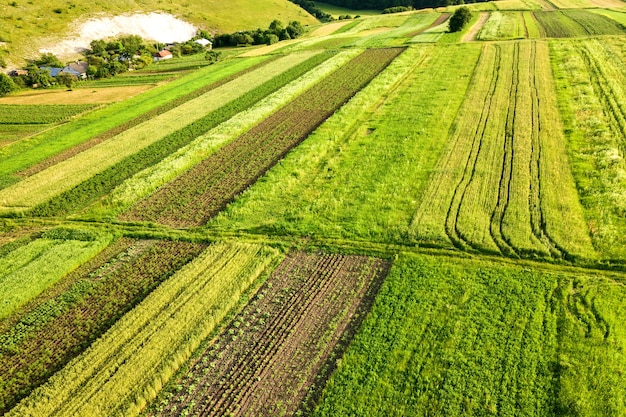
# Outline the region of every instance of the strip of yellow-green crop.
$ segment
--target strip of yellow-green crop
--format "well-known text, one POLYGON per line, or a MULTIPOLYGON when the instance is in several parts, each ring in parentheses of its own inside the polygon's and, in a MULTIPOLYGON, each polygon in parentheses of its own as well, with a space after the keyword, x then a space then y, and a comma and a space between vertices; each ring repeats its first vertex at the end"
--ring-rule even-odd
POLYGON ((9 412, 6 416, 81 416, 90 417, 96 415, 135 417, 199 345, 214 329, 237 302, 242 293, 280 257, 276 251, 259 245, 225 243, 214 245, 160 286, 139 305, 121 319, 82 355, 73 361, 9 412))
POLYGON ((96 218, 116 217, 136 202, 198 163, 264 119, 324 77, 343 65, 362 51, 352 49, 340 53, 251 107, 203 135, 159 163, 142 171, 118 187, 107 197, 99 201, 81 217, 96 218))
POLYGON ((48 200, 52 197, 72 188, 83 181, 155 142, 161 138, 200 118, 215 109, 309 58, 319 51, 288 55, 205 94, 124 132, 69 159, 25 179, 20 182, 0 191, 0 206, 21 208, 33 206, 48 200))
POLYGON ((42 238, 16 249, 0 259, 0 319, 7 316, 52 285, 68 273, 97 254, 111 242, 112 236, 104 235, 90 240, 63 240, 42 238))
POLYGON ((264 61, 267 57, 230 60, 196 71, 176 80, 124 101, 112 104, 100 109, 60 127, 0 149, 0 184, 5 183, 2 179, 63 150, 87 140, 146 112, 213 82, 264 61))

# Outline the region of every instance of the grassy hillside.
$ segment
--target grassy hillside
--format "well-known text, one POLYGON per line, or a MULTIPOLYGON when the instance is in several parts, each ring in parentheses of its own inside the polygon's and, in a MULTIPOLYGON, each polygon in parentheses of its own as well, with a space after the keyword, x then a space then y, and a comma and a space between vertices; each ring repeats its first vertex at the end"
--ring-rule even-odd
POLYGON ((200 28, 211 31, 224 32, 265 27, 275 18, 285 22, 297 20, 306 25, 318 22, 302 9, 287 0, 235 0, 224 2, 213 0, 175 0, 165 2, 161 0, 120 0, 85 2, 66 0, 52 0, 44 2, 28 0, 16 0, 1 3, 0 8, 0 52, 5 59, 16 64, 27 58, 37 55, 40 48, 55 44, 58 40, 75 36, 80 23, 92 17, 112 16, 126 13, 163 11, 171 14, 200 28))

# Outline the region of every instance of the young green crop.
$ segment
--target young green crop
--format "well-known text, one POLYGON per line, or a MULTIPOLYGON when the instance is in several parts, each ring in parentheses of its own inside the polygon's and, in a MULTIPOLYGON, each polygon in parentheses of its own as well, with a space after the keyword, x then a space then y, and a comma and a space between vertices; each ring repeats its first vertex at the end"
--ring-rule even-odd
POLYGON ((80 265, 95 255, 110 243, 112 236, 105 235, 94 241, 39 239, 25 246, 16 249, 0 259, 0 319, 5 317, 52 285, 66 274, 80 265))
POLYGON ((84 105, 80 104, 76 105, 63 104, 57 105, 10 105, 4 104, 0 106, 0 124, 22 125, 25 124, 50 124, 68 120, 72 117, 96 107, 95 105, 84 105))

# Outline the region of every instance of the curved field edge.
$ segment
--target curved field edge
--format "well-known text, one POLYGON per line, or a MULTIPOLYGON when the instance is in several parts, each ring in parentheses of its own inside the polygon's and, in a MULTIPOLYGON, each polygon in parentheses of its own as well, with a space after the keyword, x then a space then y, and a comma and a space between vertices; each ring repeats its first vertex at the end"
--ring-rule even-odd
POLYGON ((164 85, 157 87, 139 95, 92 112, 78 119, 36 136, 15 143, 0 150, 0 183, 3 187, 20 179, 14 174, 66 149, 70 148, 106 131, 114 128, 159 106, 164 105, 179 97, 192 92, 210 83, 268 59, 267 56, 247 59, 232 59, 219 64, 196 71, 164 85))
POLYGON ((481 415, 493 413, 504 416, 569 414, 592 415, 619 414, 625 407, 626 386, 619 372, 626 360, 623 350, 626 343, 626 335, 620 323, 625 319, 626 311, 622 302, 625 292, 624 286, 606 277, 583 271, 545 269, 537 264, 516 265, 473 259, 457 259, 408 254, 399 256, 383 285, 371 311, 327 385, 314 416, 394 416, 431 414, 436 415, 481 415))
POLYGON ((282 235, 337 237, 393 243, 417 243, 408 227, 432 168, 448 136, 448 131, 460 106, 480 52, 480 46, 465 44, 438 47, 426 46, 411 46, 364 89, 323 124, 299 146, 207 226, 212 229, 282 235), (428 76, 428 84, 418 81, 428 76))
POLYGON ((9 412, 7 416, 63 415, 86 416, 103 413, 107 415, 136 415, 192 353, 236 303, 240 296, 280 255, 275 251, 257 244, 214 244, 196 259, 161 285, 139 305, 121 319, 101 338, 79 357, 74 360, 9 412))

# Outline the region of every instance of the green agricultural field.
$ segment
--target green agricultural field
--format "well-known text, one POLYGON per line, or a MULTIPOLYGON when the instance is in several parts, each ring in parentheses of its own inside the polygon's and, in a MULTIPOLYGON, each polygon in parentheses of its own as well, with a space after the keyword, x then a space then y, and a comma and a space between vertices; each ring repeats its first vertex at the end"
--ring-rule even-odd
MULTIPOLYGON (((262 47, 230 47, 213 66, 196 56, 165 62, 109 80, 88 81, 71 93, 85 94, 100 85, 138 87, 143 93, 95 106, 35 103, 41 93, 31 91, 33 104, 0 104, 0 414, 8 416, 191 416, 298 415, 327 416, 622 416, 626 407, 626 330, 626 39, 624 9, 616 0, 507 0, 468 5, 474 14, 461 32, 448 33, 449 19, 458 6, 388 15, 363 13, 359 19, 314 25, 305 36, 262 47)), ((240 14, 264 8, 254 21, 305 14, 290 2, 264 0, 235 11, 243 2, 217 4, 171 1, 166 10, 207 26, 225 19, 230 27, 246 24, 240 14)), ((124 11, 129 5, 51 3, 61 14, 23 0, 3 4, 1 22, 17 23, 10 34, 32 29, 32 19, 54 13, 47 29, 88 10, 124 11), (17 20, 19 10, 36 13, 17 20)), ((148 0, 136 0, 137 10, 148 10, 148 0)), ((333 9, 337 13, 355 15, 356 11, 333 9)), ((0 44, 13 53, 15 44, 0 44)))
POLYGON ((262 69, 245 75, 234 85, 227 84, 134 127, 73 157, 44 170, 0 191, 0 205, 6 207, 15 207, 28 208, 40 204, 69 189, 131 155, 147 147, 158 140, 203 117, 208 112, 215 110, 263 83, 279 75, 287 69, 300 63, 310 57, 311 53, 291 54, 269 64, 262 69))
POLYGON ((46 238, 38 239, 26 245, 15 249, 0 258, 0 311, 0 319, 6 317, 59 280, 65 275, 82 264, 102 250, 111 241, 111 236, 89 236, 85 239, 77 239, 60 240, 52 238, 46 238))
POLYGON ((494 40, 517 39, 523 39, 529 37, 526 31, 525 20, 522 12, 491 12, 487 21, 481 30, 477 38, 480 40, 494 40))
POLYGON ((314 416, 497 415, 502 416, 575 415, 596 416, 621 415, 626 406, 626 386, 620 372, 626 364, 625 348, 626 336, 622 324, 626 314, 623 298, 626 294, 622 281, 577 270, 546 270, 534 265, 514 265, 491 261, 406 255, 396 262, 380 292, 373 309, 326 387, 314 416))
POLYGON ((233 204, 210 225, 220 230, 260 231, 273 234, 317 235, 389 242, 407 242, 409 225, 420 195, 447 137, 449 128, 460 107, 463 95, 456 92, 466 89, 481 51, 478 45, 452 45, 444 47, 411 47, 372 83, 332 117, 253 188, 233 204), (418 81, 426 77, 432 80, 426 84, 418 81), (457 59, 461 54, 465 60, 457 59))

